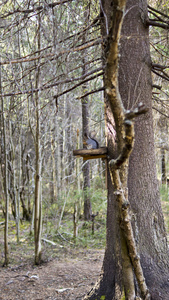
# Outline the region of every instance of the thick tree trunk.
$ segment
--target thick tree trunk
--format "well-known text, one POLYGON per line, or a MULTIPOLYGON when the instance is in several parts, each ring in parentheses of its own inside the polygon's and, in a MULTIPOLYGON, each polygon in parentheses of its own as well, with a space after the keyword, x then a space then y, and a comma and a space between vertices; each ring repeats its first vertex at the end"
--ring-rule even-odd
MULTIPOLYGON (((143 271, 151 296, 153 300, 169 299, 168 266, 168 251, 163 216, 161 208, 155 164, 153 126, 152 118, 151 95, 151 63, 149 49, 148 29, 143 24, 147 16, 146 1, 132 0, 128 0, 121 37, 119 78, 120 86, 120 93, 126 109, 132 109, 136 107, 139 102, 144 102, 149 111, 146 115, 137 119, 135 126, 135 145, 131 157, 129 165, 128 188, 129 201, 131 205, 131 212, 133 227, 137 249, 140 254, 143 271)), ((130 266, 130 261, 128 266, 124 266, 125 244, 121 237, 120 221, 113 188, 108 172, 108 197, 107 220, 107 241, 105 255, 101 274, 98 282, 93 290, 84 299, 104 299, 109 300, 122 298, 122 293, 123 287, 127 278, 123 278, 124 268, 130 266)), ((109 101, 109 97, 106 98, 107 140, 109 158, 117 157, 117 152, 120 150, 115 148, 116 136, 112 114, 114 109, 109 101)), ((106 23, 110 24, 110 15, 113 9, 112 3, 116 6, 118 1, 112 1, 106 0, 101 2, 106 34, 108 32, 106 23)), ((135 292, 139 297, 140 293, 136 284, 135 292)), ((135 295, 127 297, 125 294, 125 299, 135 299, 135 295)), ((121 173, 121 178, 123 183, 123 177, 121 173)), ((142 299, 147 299, 144 295, 142 299)), ((105 75, 105 84, 107 79, 105 75)))
POLYGON ((146 1, 127 0, 127 8, 128 12, 125 18, 122 30, 121 45, 121 52, 119 75, 120 91, 126 109, 130 109, 141 101, 149 108, 149 113, 136 120, 135 125, 135 142, 134 149, 130 157, 128 183, 129 194, 129 198, 133 215, 133 227, 135 230, 135 235, 147 283, 153 299, 169 299, 169 285, 168 278, 169 274, 168 263, 168 250, 163 217, 160 200, 159 190, 156 172, 156 167, 154 145, 153 120, 152 117, 152 102, 151 61, 149 49, 149 33, 148 28, 143 25, 147 15, 146 1))
MULTIPOLYGON (((119 217, 118 204, 115 200, 114 188, 112 182, 109 171, 109 169, 107 166, 107 186, 108 190, 107 215, 107 236, 105 254, 101 274, 99 279, 93 290, 90 291, 88 295, 85 296, 85 300, 89 299, 92 300, 99 299, 97 300, 104 299, 108 300, 117 299, 121 299, 122 295, 123 286, 122 279, 122 270, 121 247, 121 234, 119 224, 119 217)), ((112 107, 109 97, 107 97, 107 90, 105 96, 105 107, 106 129, 106 140, 108 151, 108 159, 107 164, 109 164, 109 161, 117 156, 115 123, 113 118, 112 107)), ((108 37, 110 26, 110 18, 113 11, 111 4, 112 1, 106 0, 102 1, 101 10, 102 16, 103 14, 102 34, 104 37, 108 37)), ((105 41, 104 47, 103 58, 103 65, 106 74, 104 80, 105 88, 107 88, 107 81, 111 80, 112 74, 107 74, 107 69, 112 67, 107 62, 108 51, 106 46, 109 41, 105 41)), ((112 51, 112 55, 117 55, 117 43, 112 51)), ((123 254, 126 250, 126 246, 124 241, 123 254)), ((120 143, 122 147, 122 137, 120 143)), ((111 58, 109 63, 111 64, 111 58)), ((115 77, 118 74, 114 74, 115 77)), ((120 133, 120 129, 118 128, 118 129, 120 133)), ((112 60, 114 60, 113 56, 112 60)))

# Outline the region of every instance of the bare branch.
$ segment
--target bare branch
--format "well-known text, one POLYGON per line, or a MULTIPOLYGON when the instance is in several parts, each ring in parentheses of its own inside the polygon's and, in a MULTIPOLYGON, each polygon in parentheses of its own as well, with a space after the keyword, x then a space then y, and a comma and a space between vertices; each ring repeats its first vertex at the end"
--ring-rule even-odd
POLYGON ((152 14, 152 15, 156 17, 158 19, 149 19, 151 22, 151 20, 154 21, 159 21, 164 23, 168 25, 168 21, 166 21, 157 15, 156 13, 148 11, 152 14))
POLYGON ((133 124, 131 120, 140 115, 148 112, 148 108, 145 107, 143 103, 139 103, 137 108, 136 108, 133 110, 127 110, 125 114, 125 119, 124 123, 125 127, 125 143, 123 148, 120 154, 116 160, 114 160, 114 159, 110 161, 110 168, 117 169, 119 169, 125 162, 129 157, 133 147, 134 143, 134 128, 133 124))
POLYGON ((125 114, 125 120, 129 120, 133 119, 138 116, 142 114, 144 114, 148 112, 148 108, 146 108, 144 104, 141 102, 137 105, 139 106, 133 110, 127 110, 125 114))
POLYGON ((1 14, 1 18, 6 18, 11 15, 18 13, 22 13, 28 15, 30 13, 37 11, 42 11, 49 7, 50 8, 54 8, 55 6, 69 2, 71 2, 74 0, 65 0, 57 2, 47 4, 43 6, 39 6, 35 7, 35 6, 31 9, 19 9, 19 8, 11 12, 9 12, 5 15, 6 14, 2 15, 1 14))
POLYGON ((123 231, 126 238, 127 246, 128 244, 129 253, 135 273, 141 293, 144 299, 150 300, 150 296, 149 291, 146 284, 143 272, 140 261, 140 258, 138 254, 132 227, 130 217, 129 207, 130 205, 128 199, 126 199, 123 191, 120 177, 119 172, 120 167, 128 160, 134 145, 134 126, 131 120, 135 117, 141 114, 146 114, 147 110, 141 102, 136 109, 132 111, 127 111, 125 115, 126 118, 124 122, 125 128, 125 144, 120 154, 117 159, 110 160, 109 165, 112 182, 114 186, 115 190, 116 199, 119 204, 121 216, 121 228, 123 231))
POLYGON ((99 88, 99 89, 88 92, 81 96, 75 99, 82 99, 90 95, 104 90, 104 87, 103 87, 99 88))
POLYGON ((104 73, 105 72, 101 72, 89 78, 84 80, 70 88, 66 90, 61 93, 54 95, 54 98, 59 97, 73 90, 83 84, 98 77, 99 76, 103 75, 104 73))
POLYGON ((64 50, 57 53, 49 53, 45 55, 39 55, 35 57, 29 58, 23 58, 17 59, 1 62, 0 61, 0 65, 13 64, 27 62, 35 61, 36 60, 49 57, 53 57, 57 58, 64 54, 72 53, 73 52, 77 52, 99 44, 103 41, 102 40, 100 37, 99 39, 97 39, 84 45, 68 50, 64 50))
POLYGON ((160 14, 160 15, 164 16, 164 17, 169 19, 169 16, 158 10, 154 8, 149 5, 148 6, 148 7, 150 10, 160 14))
POLYGON ((153 69, 152 70, 153 74, 154 73, 160 77, 168 81, 169 81, 169 77, 166 73, 165 72, 165 75, 163 71, 163 75, 159 73, 153 69))
MULTIPOLYGON (((16 92, 12 92, 4 94, 1 94, 0 96, 14 96, 28 94, 36 93, 36 92, 45 90, 53 87, 58 85, 58 84, 71 82, 73 80, 66 80, 63 82, 56 82, 52 84, 48 85, 44 85, 38 88, 33 89, 31 90, 16 92)), ((98 77, 99 76, 103 75, 103 72, 100 72, 95 75, 84 80, 70 88, 66 90, 61 93, 54 96, 54 97, 58 97, 63 95, 69 92, 78 87, 84 83, 94 79, 98 77)))
POLYGON ((146 21, 146 25, 150 26, 159 27, 165 29, 169 29, 169 25, 162 23, 157 22, 157 21, 152 20, 148 19, 150 20, 146 21))
POLYGON ((123 148, 121 153, 120 154, 117 159, 113 159, 109 162, 109 166, 112 173, 115 169, 119 169, 120 168, 122 164, 124 164, 127 159, 128 159, 133 148, 134 142, 134 127, 132 121, 126 119, 124 122, 125 128, 125 144, 123 148))
POLYGON ((157 85, 154 84, 153 83, 152 88, 155 88, 161 90, 162 86, 157 85))
POLYGON ((160 52, 151 42, 150 44, 154 49, 154 50, 162 56, 168 59, 169 59, 169 57, 160 52))
POLYGON ((152 67, 157 70, 162 70, 163 71, 165 69, 169 68, 169 66, 164 66, 159 64, 153 63, 152 62, 152 67))
POLYGON ((167 115, 160 110, 153 106, 152 108, 158 112, 162 115, 169 119, 169 115, 167 115))

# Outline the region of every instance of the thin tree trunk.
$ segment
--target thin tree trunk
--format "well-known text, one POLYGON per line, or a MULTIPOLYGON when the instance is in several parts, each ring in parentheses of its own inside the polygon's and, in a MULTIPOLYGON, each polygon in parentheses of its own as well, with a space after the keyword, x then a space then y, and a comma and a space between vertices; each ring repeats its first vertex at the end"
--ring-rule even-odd
MULTIPOLYGON (((4 181, 5 199, 5 218, 4 237, 4 247, 5 257, 4 266, 7 266, 9 262, 9 258, 8 239, 8 227, 9 209, 9 202, 8 183, 8 166, 7 153, 7 149, 6 130, 6 124, 4 106, 4 99, 5 98, 1 97, 1 109, 2 117, 3 135, 3 140, 4 148, 3 146, 4 160, 4 181)), ((0 92, 2 95, 2 89, 1 66, 0 69, 0 92)))
POLYGON ((18 172, 18 184, 17 199, 17 242, 19 242, 20 238, 20 225, 19 227, 20 221, 20 195, 21 179, 21 133, 20 131, 19 140, 19 157, 18 172))
POLYGON ((166 183, 166 170, 165 155, 165 149, 163 148, 161 148, 161 181, 162 183, 166 183))
POLYGON ((36 165, 35 184, 35 207, 34 226, 35 246, 35 264, 39 264, 41 259, 41 239, 40 235, 41 231, 40 225, 41 227, 41 158, 40 139, 40 123, 39 108, 40 110, 38 95, 36 95, 36 142, 35 146, 36 154, 36 165))
POLYGON ((4 113, 3 103, 3 99, 1 97, 2 105, 3 123, 3 127, 4 145, 4 153, 5 159, 4 163, 5 173, 5 179, 4 177, 5 182, 4 187, 5 185, 5 197, 6 201, 5 208, 5 221, 4 238, 4 242, 5 258, 4 265, 7 266, 9 262, 9 258, 8 241, 8 228, 9 210, 9 201, 8 184, 8 167, 7 152, 6 145, 7 147, 6 140, 6 127, 4 113))
POLYGON ((12 131, 12 125, 10 120, 9 122, 9 133, 10 137, 11 153, 11 160, 13 175, 13 198, 12 200, 14 204, 14 214, 16 225, 16 232, 17 242, 19 241, 18 238, 19 234, 18 233, 18 226, 19 228, 18 221, 18 215, 17 198, 16 181, 16 166, 15 159, 16 159, 15 155, 15 151, 13 142, 12 131))
POLYGON ((54 139, 52 131, 51 132, 51 148, 52 164, 52 203, 57 203, 57 187, 56 172, 56 168, 55 153, 56 148, 55 145, 55 139, 54 139))
MULTIPOLYGON (((90 186, 90 162, 88 161, 84 164, 83 169, 83 176, 84 184, 83 188, 84 194, 84 219, 86 220, 90 220, 92 212, 92 210, 90 198, 90 192, 89 194, 90 186)), ((89 100, 88 95, 81 100, 82 104, 82 138, 84 137, 84 133, 85 134, 89 135, 89 100)), ((87 72, 87 62, 86 51, 84 51, 83 54, 83 60, 82 58, 83 64, 83 68, 82 75, 85 75, 87 72)), ((82 86, 82 90, 83 90, 82 94, 85 94, 88 89, 88 85, 87 83, 82 86)), ((88 20, 88 8, 84 13, 84 17, 86 21, 87 24, 88 20)), ((86 40, 86 31, 83 35, 83 44, 85 44, 86 40)))
POLYGON ((59 123, 59 119, 57 115, 55 118, 55 134, 57 142, 56 157, 56 170, 57 170, 56 174, 57 188, 57 192, 58 198, 60 197, 61 185, 61 153, 60 136, 60 132, 59 127, 60 129, 59 123))
MULTIPOLYGON (((80 192, 80 160, 78 159, 76 159, 76 170, 77 184, 78 192, 80 192)), ((75 148, 80 149, 80 140, 79 129, 77 129, 77 147, 75 148)))
MULTIPOLYGON (((41 157, 40 133, 40 105, 39 94, 37 91, 35 95, 36 115, 36 126, 35 143, 36 163, 35 185, 35 206, 34 227, 35 247, 35 264, 39 264, 41 260, 41 226, 42 222, 41 221, 42 217, 41 210, 42 210, 41 203, 41 157)), ((40 80, 40 68, 38 64, 37 68, 36 77, 36 88, 38 88, 40 80)), ((40 20, 40 15, 39 13, 38 36, 38 50, 40 50, 40 25, 41 19, 40 20)), ((39 65, 39 60, 38 63, 39 65)))

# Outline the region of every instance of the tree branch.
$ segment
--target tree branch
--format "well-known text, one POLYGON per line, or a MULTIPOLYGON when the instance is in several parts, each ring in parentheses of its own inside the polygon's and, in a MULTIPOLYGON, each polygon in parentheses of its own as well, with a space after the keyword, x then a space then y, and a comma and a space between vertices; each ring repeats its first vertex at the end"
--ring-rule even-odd
POLYGON ((147 300, 151 299, 145 280, 143 272, 141 265, 139 256, 137 253, 137 249, 133 233, 130 217, 129 207, 130 205, 127 199, 125 198, 120 177, 119 170, 124 163, 128 160, 134 145, 134 126, 131 120, 141 114, 145 114, 148 110, 141 102, 136 109, 132 111, 126 111, 124 124, 125 126, 125 143, 123 148, 120 154, 117 159, 110 160, 109 165, 110 172, 112 180, 115 190, 116 199, 119 204, 120 211, 121 217, 121 229, 123 230, 126 240, 129 252, 129 253, 138 283, 143 299, 147 300))
POLYGON ((159 64, 153 63, 152 64, 153 69, 164 71, 162 70, 169 68, 169 66, 164 66, 159 64))
POLYGON ((57 2, 47 4, 43 6, 40 6, 34 7, 31 9, 19 9, 19 8, 11 12, 9 12, 5 15, 1 15, 1 18, 7 18, 7 17, 17 13, 22 13, 27 15, 28 14, 36 11, 40 11, 44 10, 48 7, 50 8, 54 8, 55 6, 69 2, 71 2, 74 0, 65 0, 57 2))
POLYGON ((162 86, 161 86, 154 84, 153 83, 152 88, 155 88, 161 90, 162 86))
POLYGON ((158 21, 150 20, 150 19, 146 21, 146 25, 149 26, 159 27, 165 29, 169 29, 169 25, 157 22, 158 21))
POLYGON ((148 7, 150 10, 160 14, 160 15, 164 16, 164 17, 169 19, 169 16, 166 14, 165 14, 162 12, 154 8, 149 5, 148 6, 148 7))
POLYGON ((79 46, 75 48, 73 48, 69 50, 64 50, 57 53, 49 53, 45 55, 40 55, 30 58, 23 58, 17 59, 6 61, 0 62, 0 65, 13 64, 27 62, 29 62, 44 58, 53 57, 55 56, 57 60, 57 58, 64 54, 67 54, 80 51, 99 44, 103 41, 102 40, 101 38, 97 39, 84 45, 79 46))
POLYGON ((155 107, 153 106, 152 108, 158 112, 162 115, 169 119, 169 115, 167 115, 155 107))
POLYGON ((169 76, 165 73, 163 72, 164 75, 163 75, 159 73, 153 69, 152 68, 152 72, 162 78, 168 81, 169 81, 169 76))
POLYGON ((70 88, 58 94, 54 95, 54 98, 57 98, 73 90, 83 84, 98 77, 99 76, 103 75, 104 73, 105 72, 101 72, 89 78, 84 80, 70 88))
POLYGON ((104 87, 100 87, 102 88, 99 88, 95 90, 88 92, 81 96, 76 98, 77 99, 82 99, 90 95, 104 90, 104 87))
POLYGON ((154 49, 154 50, 162 56, 168 59, 169 59, 169 57, 160 52, 151 42, 150 44, 154 49))
POLYGON ((111 179, 115 189, 115 193, 119 208, 121 224, 121 228, 123 229, 123 233, 121 236, 121 242, 122 246, 121 248, 123 260, 122 258, 123 277, 128 276, 128 280, 124 281, 124 288, 126 299, 135 299, 135 292, 133 270, 134 270, 143 299, 150 299, 150 295, 147 287, 145 281, 139 258, 137 254, 136 246, 133 234, 129 212, 128 208, 129 204, 128 199, 125 198, 124 191, 126 188, 128 168, 128 159, 132 150, 134 142, 134 126, 131 120, 141 113, 145 113, 146 111, 142 104, 135 111, 125 111, 119 91, 118 74, 118 63, 119 65, 118 50, 119 42, 126 3, 126 1, 114 1, 113 11, 112 15, 111 24, 109 31, 109 35, 105 52, 106 56, 105 79, 105 89, 108 103, 110 103, 111 109, 115 123, 116 128, 117 144, 119 155, 116 160, 110 160, 109 167, 111 179), (128 249, 125 247, 127 243, 128 249), (125 238, 126 244, 124 241, 125 238))
POLYGON ((124 127, 125 125, 125 137, 124 142, 125 140, 124 146, 120 154, 116 160, 114 160, 114 159, 109 162, 109 165, 111 170, 120 168, 122 164, 124 164, 129 157, 131 152, 134 145, 134 126, 131 120, 140 115, 148 112, 148 108, 145 107, 143 103, 139 103, 137 108, 133 110, 127 110, 125 114, 124 127))
MULTIPOLYGON (((53 87, 58 85, 62 83, 62 84, 65 83, 72 82, 72 80, 66 80, 64 81, 56 82, 52 84, 44 86, 44 85, 38 88, 33 89, 25 91, 16 92, 12 92, 4 94, 0 94, 0 96, 14 96, 27 94, 31 94, 36 92, 45 90, 53 87)), ((55 97, 59 97, 71 91, 79 86, 84 83, 94 79, 98 77, 99 76, 103 75, 103 72, 100 72, 95 75, 88 78, 84 80, 70 88, 56 95, 54 95, 54 99, 55 97)), ((101 67, 100 69, 102 69, 101 67)))

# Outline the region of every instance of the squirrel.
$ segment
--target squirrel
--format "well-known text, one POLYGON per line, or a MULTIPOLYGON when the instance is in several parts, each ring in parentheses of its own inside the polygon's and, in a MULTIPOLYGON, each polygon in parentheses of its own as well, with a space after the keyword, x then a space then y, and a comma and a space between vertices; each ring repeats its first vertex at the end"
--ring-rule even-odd
POLYGON ((99 148, 99 144, 97 140, 95 138, 96 133, 90 133, 89 135, 86 133, 85 132, 83 139, 83 144, 88 150, 91 149, 97 149, 99 148))

